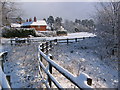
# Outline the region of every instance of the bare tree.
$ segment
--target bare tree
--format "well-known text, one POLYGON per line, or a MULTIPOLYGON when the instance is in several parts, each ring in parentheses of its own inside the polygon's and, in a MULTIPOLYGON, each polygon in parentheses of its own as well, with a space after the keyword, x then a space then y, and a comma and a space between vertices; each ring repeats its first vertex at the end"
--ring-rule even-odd
POLYGON ((15 2, 10 1, 12 0, 3 0, 0 2, 1 8, 0 12, 2 13, 2 24, 5 25, 9 25, 11 23, 10 20, 11 18, 21 16, 21 9, 20 9, 16 6, 19 5, 15 2))
POLYGON ((100 35, 103 40, 104 38, 105 44, 105 45, 108 47, 106 48, 111 47, 113 48, 112 52, 116 51, 114 49, 118 47, 118 37, 119 27, 118 23, 119 25, 118 20, 119 22, 118 18, 120 14, 119 7, 120 9, 120 2, 110 1, 112 2, 106 2, 108 3, 102 2, 100 4, 101 7, 97 8, 97 28, 96 32, 99 37, 100 35))

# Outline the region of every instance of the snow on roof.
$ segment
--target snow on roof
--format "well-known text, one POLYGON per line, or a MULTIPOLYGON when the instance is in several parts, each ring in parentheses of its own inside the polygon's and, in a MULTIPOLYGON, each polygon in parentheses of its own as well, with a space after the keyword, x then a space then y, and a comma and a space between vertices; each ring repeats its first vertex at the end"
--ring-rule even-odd
POLYGON ((46 29, 50 29, 52 28, 47 25, 46 29))
POLYGON ((44 26, 45 25, 46 27, 47 23, 43 20, 38 20, 35 22, 31 21, 33 22, 26 22, 21 25, 22 26, 44 26))
POLYGON ((11 23, 11 27, 21 27, 21 24, 15 23, 11 23))

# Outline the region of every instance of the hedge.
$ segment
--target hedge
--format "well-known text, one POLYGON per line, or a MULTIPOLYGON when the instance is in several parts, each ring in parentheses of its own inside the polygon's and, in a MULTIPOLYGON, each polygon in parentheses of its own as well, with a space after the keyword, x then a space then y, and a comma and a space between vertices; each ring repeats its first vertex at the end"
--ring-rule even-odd
POLYGON ((10 38, 17 37, 28 37, 29 35, 36 36, 35 29, 31 29, 21 28, 4 28, 2 31, 2 37, 10 38))
POLYGON ((67 30, 59 30, 56 32, 58 36, 65 35, 67 35, 67 30))

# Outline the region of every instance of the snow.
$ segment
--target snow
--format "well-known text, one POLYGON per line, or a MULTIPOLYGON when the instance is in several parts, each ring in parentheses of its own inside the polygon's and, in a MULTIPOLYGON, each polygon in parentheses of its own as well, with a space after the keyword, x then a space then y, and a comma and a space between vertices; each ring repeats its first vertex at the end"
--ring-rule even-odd
MULTIPOLYGON (((39 51, 41 54, 46 60, 48 62, 55 68, 60 72, 63 74, 65 74, 63 75, 67 77, 75 83, 81 88, 93 88, 86 83, 87 82, 87 78, 89 78, 89 76, 83 73, 78 77, 73 77, 75 76, 62 67, 54 62, 53 60, 49 60, 51 59, 47 57, 49 56, 46 56, 43 52, 39 50, 39 51)), ((40 63, 42 66, 43 67, 45 72, 49 74, 47 70, 47 68, 45 71, 45 66, 44 68, 42 64, 41 64, 41 60, 40 63)), ((53 79, 54 79, 52 76, 50 77, 53 79)), ((56 80, 55 81, 57 84, 56 80)), ((59 84, 58 83, 58 85, 59 85, 59 84)))
POLYGON ((52 28, 47 25, 46 29, 50 30, 52 28))
MULTIPOLYGON (((76 42, 68 44, 60 44, 52 46, 54 47, 50 53, 54 56, 54 61, 56 62, 68 70, 75 75, 79 76, 81 73, 85 73, 90 76, 93 80, 93 82, 92 86, 95 88, 117 88, 118 82, 118 73, 117 69, 114 68, 115 67, 117 67, 117 62, 115 65, 115 62, 107 64, 107 63, 100 59, 99 52, 97 52, 98 48, 98 46, 103 47, 99 45, 101 44, 99 43, 97 43, 97 38, 95 37, 91 38, 88 38, 81 40, 80 41, 76 43, 76 42), (115 66, 113 67, 112 67, 113 64, 115 66)), ((111 58, 108 58, 109 62, 112 62, 109 59, 111 58)), ((64 87, 66 87, 70 86, 69 84, 64 87)), ((61 80, 59 76, 58 80, 61 80)), ((63 83, 66 81, 60 81, 63 83)), ((106 57, 105 59, 107 59, 106 57)))
MULTIPOLYGON (((9 84, 6 78, 6 76, 3 71, 2 68, 1 64, 0 67, 0 88, 10 88, 9 84)), ((2 60, 3 60, 1 56, 5 54, 6 53, 8 52, 6 50, 5 52, 1 52, 0 55, 0 65, 2 60)))
POLYGON ((9 52, 5 51, 4 52, 0 52, 0 57, 5 54, 9 52))
POLYGON ((21 24, 15 23, 11 23, 11 27, 21 27, 21 24))
MULTIPOLYGON (((52 81, 54 81, 59 88, 62 88, 58 81, 56 81, 56 79, 52 76, 54 75, 50 74, 49 70, 48 72, 48 67, 45 68, 45 67, 41 61, 39 60, 41 66, 46 73, 47 74, 48 74, 52 81)), ((44 55, 47 59, 48 59, 48 57, 44 55)), ((40 57, 39 56, 39 58, 40 58, 40 57)), ((46 83, 47 85, 47 82, 46 83)))
MULTIPOLYGON (((76 33, 68 33, 68 35, 67 36, 63 36, 49 37, 34 37, 30 39, 37 40, 48 40, 61 39, 73 38, 77 38, 90 37, 95 37, 96 35, 92 33, 84 32, 80 32, 76 33)), ((42 32, 44 32, 43 30, 42 32)), ((48 32, 50 32, 49 30, 48 32)), ((46 30, 46 32, 47 32, 47 31, 46 30)))
MULTIPOLYGON (((76 33, 68 33, 68 35, 67 36, 63 36, 49 37, 32 37, 29 39, 36 40, 48 40, 61 39, 73 38, 77 38, 90 37, 95 37, 96 35, 92 33, 84 32, 80 32, 76 33)), ((1 41, 3 43, 7 43, 10 39, 2 38, 1 41)), ((39 32, 43 32, 45 31, 41 31, 39 32)), ((49 30, 48 32, 50 32, 49 30)), ((47 32, 47 31, 46 30, 46 32, 47 32)), ((21 38, 20 37, 20 39, 21 39, 21 38)), ((26 39, 26 38, 25 37, 25 39, 26 39)))
POLYGON ((37 20, 36 22, 30 21, 32 22, 26 22, 20 25, 23 26, 45 26, 43 25, 47 26, 47 23, 43 20, 37 20))
MULTIPOLYGON (((118 80, 118 72, 115 68, 111 67, 111 62, 108 67, 108 64, 107 63, 100 59, 98 48, 100 45, 102 47, 100 43, 99 44, 95 34, 84 32, 80 32, 82 33, 76 33, 68 34, 68 36, 52 37, 35 37, 29 38, 36 40, 41 41, 57 39, 76 38, 89 37, 93 37, 79 40, 79 42, 75 42, 74 40, 74 43, 66 44, 61 43, 61 44, 54 45, 52 51, 50 52, 53 56, 54 60, 54 62, 58 63, 59 65, 66 69, 71 73, 77 78, 83 73, 84 73, 91 77, 93 82, 92 87, 97 88, 117 88, 118 80)), ((8 56, 8 58, 4 65, 5 65, 4 69, 6 74, 10 74, 12 78, 12 87, 15 88, 19 88, 23 87, 27 88, 30 87, 34 88, 43 87, 42 80, 39 74, 37 55, 37 51, 38 45, 42 42, 31 42, 31 45, 23 44, 15 46, 10 46, 8 39, 3 38, 1 42, 4 44, 4 50, 5 50, 9 51, 8 56)), ((74 87, 69 81, 68 81, 55 71, 53 76, 56 76, 56 78, 63 87, 75 88, 74 87)), ((112 63, 115 67, 115 62, 112 63)), ((105 60, 109 60, 109 57, 108 59, 105 60)))
POLYGON ((10 75, 11 77, 11 87, 14 88, 38 88, 42 86, 40 86, 41 84, 41 79, 39 75, 38 65, 37 54, 37 46, 40 44, 32 43, 29 45, 25 44, 21 45, 23 44, 15 46, 14 45, 12 46, 8 45, 10 46, 4 47, 4 49, 9 49, 8 52, 9 50, 8 54, 8 57, 4 64, 4 69, 5 73, 10 75))
POLYGON ((6 78, 6 76, 2 70, 1 65, 0 68, 0 85, 4 88, 10 88, 10 87, 6 78))
POLYGON ((82 89, 83 88, 89 88, 90 89, 91 87, 91 90, 92 90, 92 88, 92 87, 87 84, 87 78, 91 78, 86 74, 84 73, 80 73, 80 75, 76 77, 77 84, 78 83, 79 83, 82 89))

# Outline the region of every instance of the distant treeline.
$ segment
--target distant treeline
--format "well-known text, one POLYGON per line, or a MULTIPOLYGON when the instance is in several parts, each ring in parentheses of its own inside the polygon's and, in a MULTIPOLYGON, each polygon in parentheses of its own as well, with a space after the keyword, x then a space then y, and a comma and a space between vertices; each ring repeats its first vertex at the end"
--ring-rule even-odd
POLYGON ((53 16, 49 16, 47 19, 43 19, 46 20, 47 24, 50 26, 52 31, 57 30, 59 30, 61 26, 65 28, 64 29, 68 31, 69 33, 78 32, 90 32, 90 31, 95 29, 95 24, 93 20, 91 18, 90 20, 88 19, 83 20, 77 19, 74 20, 76 21, 65 20, 63 23, 62 19, 63 21, 62 17, 58 17, 54 18, 53 16))

